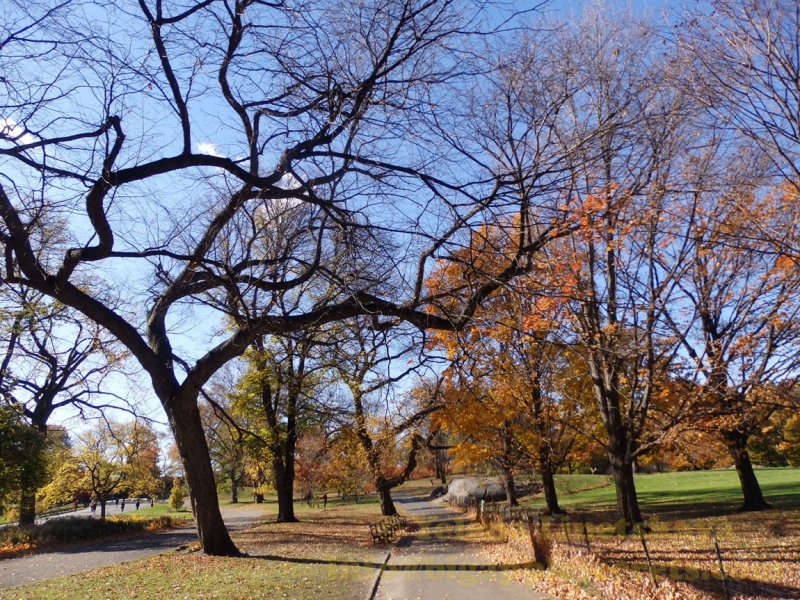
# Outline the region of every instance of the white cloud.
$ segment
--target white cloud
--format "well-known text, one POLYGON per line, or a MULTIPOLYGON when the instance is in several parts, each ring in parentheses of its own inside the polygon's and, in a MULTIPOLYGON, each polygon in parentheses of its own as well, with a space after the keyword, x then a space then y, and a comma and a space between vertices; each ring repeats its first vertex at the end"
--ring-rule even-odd
POLYGON ((290 173, 285 173, 277 183, 277 187, 282 189, 291 191, 300 189, 302 187, 299 181, 290 173))
POLYGON ((207 142, 200 142, 195 145, 199 153, 218 157, 222 156, 216 150, 214 144, 207 142))
POLYGON ((22 144, 23 145, 33 143, 36 141, 35 137, 27 133, 13 120, 0 117, 0 140, 13 140, 18 144, 22 144))

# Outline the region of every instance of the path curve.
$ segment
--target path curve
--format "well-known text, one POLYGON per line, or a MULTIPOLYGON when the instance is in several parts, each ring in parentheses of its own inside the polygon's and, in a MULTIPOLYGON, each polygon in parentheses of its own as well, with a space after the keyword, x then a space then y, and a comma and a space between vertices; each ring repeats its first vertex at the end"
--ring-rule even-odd
MULTIPOLYGON (((122 563, 150 556, 196 542, 198 538, 195 525, 189 524, 173 529, 70 547, 65 549, 8 559, 0 560, 0 588, 29 584, 38 581, 122 563)), ((222 507, 221 512, 229 532, 255 525, 266 517, 266 513, 260 509, 243 506, 241 507, 222 507)))
POLYGON ((379 600, 440 600, 444 598, 455 598, 463 600, 544 600, 554 598, 532 590, 530 586, 513 580, 513 566, 500 572, 472 546, 459 539, 458 528, 465 516, 440 504, 407 495, 398 494, 394 499, 398 507, 421 526, 417 532, 401 541, 392 549, 390 558, 381 578, 374 599, 379 600))

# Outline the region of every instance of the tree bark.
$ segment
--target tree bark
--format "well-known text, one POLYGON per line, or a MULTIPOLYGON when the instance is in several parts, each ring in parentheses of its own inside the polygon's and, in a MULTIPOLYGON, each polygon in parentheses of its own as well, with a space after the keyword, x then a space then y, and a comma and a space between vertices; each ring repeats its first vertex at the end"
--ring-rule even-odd
POLYGON ((559 515, 566 514, 559 508, 557 494, 554 482, 554 476, 551 470, 547 470, 541 472, 543 485, 543 490, 547 508, 545 514, 550 515, 559 515))
POLYGON ((504 469, 505 485, 507 496, 507 500, 509 507, 514 507, 519 505, 516 496, 515 484, 513 472, 511 469, 504 469))
POLYGON ((625 522, 625 533, 633 532, 634 525, 642 522, 642 518, 635 489, 633 461, 624 455, 613 454, 609 448, 609 454, 616 491, 616 500, 618 513, 625 522))
POLYGON ((764 498, 752 465, 747 448, 748 434, 739 432, 731 432, 724 435, 739 478, 744 500, 740 510, 745 511, 758 511, 771 508, 771 506, 764 498))
POLYGON ((440 479, 441 485, 446 485, 447 483, 445 468, 444 464, 442 464, 439 460, 435 460, 435 477, 440 479))
POLYGON ((381 510, 381 514, 385 516, 389 516, 397 514, 397 511, 393 503, 391 496, 391 489, 389 485, 386 481, 381 480, 376 484, 381 510))
POLYGON ((100 516, 101 520, 105 519, 106 515, 106 497, 101 495, 100 500, 100 504, 101 514, 100 516))
POLYGON ((299 522, 294 513, 293 492, 293 472, 289 473, 280 454, 273 453, 273 467, 275 480, 275 484, 278 500, 278 522, 299 522))
POLYGON ((177 397, 170 403, 165 403, 171 426, 184 467, 186 481, 189 487, 191 504, 202 549, 205 554, 216 556, 242 556, 231 539, 220 512, 213 470, 197 404, 196 398, 177 397))
POLYGON ((36 510, 35 512, 36 496, 36 490, 28 486, 24 486, 20 493, 19 514, 19 525, 33 525, 35 522, 36 510))
MULTIPOLYGON (((294 463, 297 438, 296 419, 297 402, 299 391, 295 393, 287 392, 286 406, 287 418, 285 444, 281 444, 281 431, 277 408, 278 398, 274 397, 272 387, 267 383, 261 391, 261 397, 267 423, 272 434, 268 448, 271 456, 273 472, 278 500, 278 522, 299 522, 294 513, 293 497, 294 493, 294 463)), ((266 362, 262 368, 268 368, 266 362)))
POLYGON ((231 484, 231 503, 238 503, 238 479, 234 470, 229 473, 229 477, 231 484))
MULTIPOLYGON (((259 465, 257 472, 255 486, 260 489, 264 484, 264 476, 263 471, 259 465)), ((256 504, 261 504, 264 500, 264 494, 257 491, 254 495, 256 504)))
POLYGON ((550 444, 545 437, 546 433, 541 416, 540 404, 535 404, 534 407, 536 414, 539 433, 541 439, 538 450, 538 457, 539 467, 542 477, 543 490, 547 508, 545 515, 557 515, 566 514, 559 508, 558 501, 554 480, 554 475, 555 467, 550 444))

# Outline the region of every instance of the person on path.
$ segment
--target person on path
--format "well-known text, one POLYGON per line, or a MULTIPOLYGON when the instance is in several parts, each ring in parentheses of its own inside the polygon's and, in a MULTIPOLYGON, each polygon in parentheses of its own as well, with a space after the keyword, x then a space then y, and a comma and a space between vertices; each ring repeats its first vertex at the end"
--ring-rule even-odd
POLYGON ((90 509, 92 514, 95 514, 96 510, 97 500, 96 498, 92 498, 90 505, 90 509))
POLYGON ((140 504, 140 500, 138 497, 137 500, 135 504, 136 510, 139 510, 140 504))
POLYGON ((125 500, 123 497, 120 507, 121 512, 124 512, 125 508, 125 500))
POLYGON ((324 493, 322 496, 323 504, 323 508, 325 508, 327 504, 327 493, 324 493))

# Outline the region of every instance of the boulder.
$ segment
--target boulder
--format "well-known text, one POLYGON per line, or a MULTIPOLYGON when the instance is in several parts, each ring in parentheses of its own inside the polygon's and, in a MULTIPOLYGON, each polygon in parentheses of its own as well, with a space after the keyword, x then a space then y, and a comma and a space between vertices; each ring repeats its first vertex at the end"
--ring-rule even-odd
POLYGON ((448 486, 439 486, 433 489, 429 495, 429 499, 432 500, 439 498, 447 494, 448 490, 448 486))
MULTIPOLYGON (((465 477, 451 480, 446 493, 442 498, 446 501, 451 501, 464 504, 469 502, 473 498, 478 501, 483 500, 487 502, 502 502, 508 500, 504 486, 496 480, 488 477, 465 477)), ((515 486, 516 497, 520 498, 524 496, 541 492, 540 484, 517 482, 515 486)))
POLYGON ((487 502, 497 502, 506 500, 506 492, 503 486, 496 481, 485 477, 466 477, 455 479, 450 481, 447 494, 443 497, 447 501, 452 501, 462 503, 469 502, 472 498, 478 501, 483 500, 487 502))

